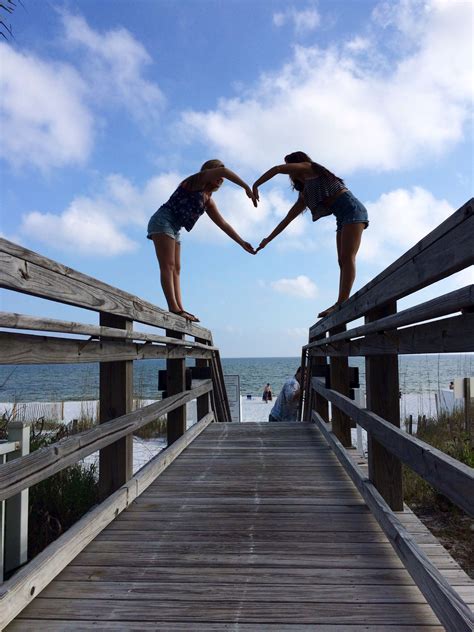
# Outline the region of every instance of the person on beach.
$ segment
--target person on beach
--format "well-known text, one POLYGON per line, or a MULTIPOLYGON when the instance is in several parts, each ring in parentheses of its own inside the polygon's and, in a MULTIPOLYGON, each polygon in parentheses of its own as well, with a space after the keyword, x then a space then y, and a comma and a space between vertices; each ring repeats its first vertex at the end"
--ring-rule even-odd
POLYGON ((266 402, 267 403, 272 400, 272 394, 271 387, 269 383, 267 383, 264 388, 262 398, 262 400, 266 402))
POLYGON ((211 195, 220 188, 224 180, 227 179, 243 188, 256 207, 257 201, 250 187, 236 174, 229 169, 219 160, 208 160, 202 166, 200 171, 183 180, 167 202, 160 207, 152 216, 148 224, 147 237, 153 241, 160 269, 160 278, 162 287, 168 306, 168 310, 193 322, 199 322, 198 318, 183 308, 180 285, 180 262, 181 256, 180 229, 184 227, 187 231, 191 230, 200 216, 206 213, 218 227, 250 254, 255 254, 253 247, 241 238, 231 225, 223 219, 211 195))
POLYGON ((285 156, 285 164, 274 166, 263 174, 254 182, 253 191, 255 198, 259 199, 258 187, 278 174, 285 174, 289 176, 293 187, 298 193, 298 198, 285 217, 266 238, 262 240, 255 252, 262 249, 279 234, 301 213, 308 207, 311 211, 313 222, 324 216, 334 214, 337 222, 336 243, 340 270, 339 293, 335 304, 319 313, 317 317, 324 317, 335 311, 345 301, 349 298, 356 274, 356 256, 360 246, 363 230, 369 225, 367 209, 347 188, 343 180, 321 165, 315 162, 304 152, 298 151, 285 156))
POLYGON ((278 422, 297 421, 300 389, 302 374, 301 367, 299 367, 293 377, 286 380, 282 389, 276 400, 274 405, 269 415, 269 422, 278 422))

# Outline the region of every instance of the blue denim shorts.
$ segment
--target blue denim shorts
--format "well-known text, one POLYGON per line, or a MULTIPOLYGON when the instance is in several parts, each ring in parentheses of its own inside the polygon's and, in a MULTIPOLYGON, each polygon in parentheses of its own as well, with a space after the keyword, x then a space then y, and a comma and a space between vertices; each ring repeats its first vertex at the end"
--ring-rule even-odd
POLYGON ((337 221, 337 231, 340 231, 345 224, 358 223, 365 223, 365 229, 369 224, 367 208, 349 191, 343 193, 338 197, 336 199, 330 207, 330 209, 335 216, 337 221))
POLYGON ((176 220, 170 210, 166 206, 162 206, 153 214, 149 221, 147 231, 147 238, 152 239, 152 234, 166 234, 175 239, 177 243, 180 243, 180 230, 181 226, 177 225, 176 220))

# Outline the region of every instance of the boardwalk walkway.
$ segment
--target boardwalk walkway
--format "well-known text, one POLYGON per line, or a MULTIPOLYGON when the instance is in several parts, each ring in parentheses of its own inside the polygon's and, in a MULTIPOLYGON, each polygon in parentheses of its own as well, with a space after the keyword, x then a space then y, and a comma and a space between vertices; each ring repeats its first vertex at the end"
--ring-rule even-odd
MULTIPOLYGON (((434 632, 443 629, 319 431, 311 424, 215 424, 211 424, 128 509, 120 515, 6 628, 8 632, 74 630, 118 630, 274 632, 305 631, 350 632, 375 631, 434 632)), ((474 603, 473 584, 434 538, 409 511, 402 518, 419 543, 468 603, 474 603)))

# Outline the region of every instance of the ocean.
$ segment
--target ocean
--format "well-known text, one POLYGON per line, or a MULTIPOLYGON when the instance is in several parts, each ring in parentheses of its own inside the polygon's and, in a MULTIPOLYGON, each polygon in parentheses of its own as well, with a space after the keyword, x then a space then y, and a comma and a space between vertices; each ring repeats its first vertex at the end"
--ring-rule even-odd
MULTIPOLYGON (((98 364, 76 364, 74 365, 36 365, 0 366, 0 402, 46 402, 80 400, 94 400, 98 398, 98 388, 99 374, 98 364)), ((448 355, 399 356, 400 391, 404 394, 433 393, 448 387, 450 381, 457 377, 474 376, 474 354, 448 355)), ((286 378, 294 375, 301 358, 275 357, 273 358, 222 358, 224 374, 240 375, 241 395, 261 395, 265 384, 269 382, 276 397, 286 378)), ((165 368, 165 362, 161 360, 134 361, 134 393, 136 397, 154 399, 158 397, 158 370, 165 368)), ((365 370, 363 358, 350 358, 350 365, 358 367, 361 389, 365 389, 365 370)))

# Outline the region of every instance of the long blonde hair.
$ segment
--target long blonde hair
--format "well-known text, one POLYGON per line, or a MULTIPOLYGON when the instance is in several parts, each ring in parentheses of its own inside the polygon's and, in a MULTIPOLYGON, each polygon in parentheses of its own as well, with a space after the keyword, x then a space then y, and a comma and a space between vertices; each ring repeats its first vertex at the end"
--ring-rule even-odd
POLYGON ((188 188, 192 190, 198 190, 200 182, 200 173, 206 170, 213 169, 225 166, 223 162, 217 159, 211 159, 205 162, 204 162, 200 169, 200 172, 192 175, 187 178, 181 183, 185 185, 185 188, 188 188))

